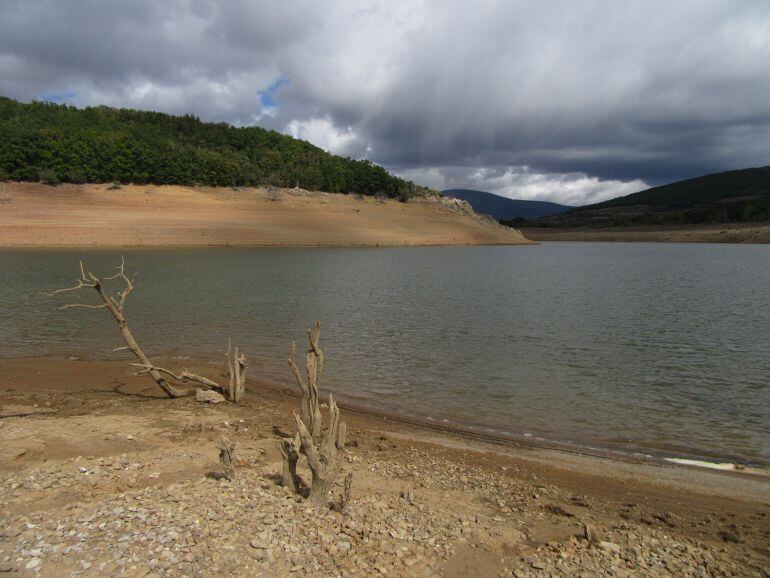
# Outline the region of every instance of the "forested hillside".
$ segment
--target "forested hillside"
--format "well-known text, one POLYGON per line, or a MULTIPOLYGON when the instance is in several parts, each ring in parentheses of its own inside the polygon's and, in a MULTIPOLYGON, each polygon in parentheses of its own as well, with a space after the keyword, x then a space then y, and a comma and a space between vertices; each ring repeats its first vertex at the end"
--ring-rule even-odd
POLYGON ((59 182, 107 182, 223 186, 253 186, 268 185, 334 192, 349 192, 405 199, 432 191, 393 176, 381 167, 367 160, 355 160, 332 155, 309 143, 272 131, 256 127, 237 128, 223 123, 206 123, 192 115, 176 116, 154 112, 110 108, 102 106, 79 109, 70 106, 36 102, 27 104, 0 97, 0 180, 59 182))
POLYGON ((770 166, 716 173, 663 185, 600 203, 575 208, 563 214, 546 217, 528 223, 523 226, 568 227, 611 227, 765 222, 770 220, 770 166))

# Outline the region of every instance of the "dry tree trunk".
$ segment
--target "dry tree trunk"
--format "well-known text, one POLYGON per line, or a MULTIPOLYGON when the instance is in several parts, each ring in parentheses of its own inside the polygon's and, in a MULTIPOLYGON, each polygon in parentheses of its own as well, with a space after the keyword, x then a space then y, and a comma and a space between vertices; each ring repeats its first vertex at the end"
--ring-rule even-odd
POLYGON ((340 512, 344 513, 346 510, 351 498, 352 490, 353 474, 352 472, 348 472, 345 478, 342 495, 340 500, 339 509, 340 512))
POLYGON ((244 393, 245 387, 246 363, 246 358, 244 354, 240 352, 237 346, 231 356, 229 343, 226 355, 226 359, 229 372, 229 386, 228 388, 230 400, 235 403, 239 403, 244 393))
POLYGON ((302 449, 306 455, 312 474, 312 479, 309 498, 312 504, 317 507, 326 506, 328 495, 331 490, 338 472, 337 457, 337 451, 340 446, 339 432, 340 428, 340 423, 339 419, 340 411, 330 394, 329 405, 330 423, 328 428, 319 443, 312 439, 312 435, 299 416, 295 412, 295 418, 300 436, 302 449))
POLYGON ((309 344, 306 359, 307 378, 304 380, 295 362, 296 345, 293 341, 289 363, 302 395, 300 403, 300 415, 295 414, 298 430, 298 440, 283 440, 281 449, 284 460, 283 473, 283 484, 297 492, 296 464, 300 451, 306 455, 312 474, 310 493, 310 499, 314 506, 324 506, 338 472, 336 458, 338 449, 344 447, 346 432, 346 424, 340 421, 340 412, 331 394, 329 404, 329 426, 322 437, 321 432, 323 421, 319 405, 318 390, 318 382, 323 369, 324 359, 319 343, 320 337, 320 323, 316 322, 315 326, 307 332, 309 344))
POLYGON ((283 439, 281 445, 281 452, 283 459, 282 486, 289 488, 292 493, 299 493, 299 479, 296 472, 297 463, 299 456, 297 449, 300 445, 293 440, 287 439, 283 439))
POLYGON ((234 450, 235 444, 226 437, 224 436, 219 439, 216 445, 219 450, 219 459, 222 465, 225 478, 232 481, 235 477, 234 462, 234 450))
POLYGON ((288 361, 302 395, 300 407, 300 414, 302 419, 315 441, 319 438, 322 419, 320 412, 318 400, 318 381, 323 370, 324 358, 319 344, 320 334, 320 322, 317 321, 313 329, 308 330, 309 347, 306 356, 306 362, 307 380, 303 380, 295 361, 296 353, 296 343, 292 340, 291 353, 288 361))
MULTIPOLYGON (((226 388, 209 379, 190 372, 185 369, 178 375, 164 368, 155 366, 137 343, 129 327, 124 313, 127 298, 134 288, 134 277, 129 278, 125 273, 125 263, 123 257, 115 275, 101 279, 91 272, 86 272, 82 261, 80 261, 80 278, 75 286, 54 291, 45 295, 51 296, 84 288, 91 288, 96 290, 102 302, 102 305, 77 303, 62 305, 60 309, 76 308, 97 309, 104 308, 108 310, 116 322, 126 345, 113 351, 127 350, 132 352, 139 362, 133 365, 143 368, 137 373, 146 373, 171 397, 181 397, 194 395, 197 388, 178 388, 162 376, 167 375, 179 382, 195 382, 207 388, 215 389, 224 394, 228 393, 226 388), (122 281, 124 286, 115 297, 108 295, 103 282, 117 279, 122 281)), ((238 375, 235 380, 239 385, 239 400, 243 392, 243 380, 245 376, 245 357, 236 350, 235 356, 238 375)), ((233 382, 233 370, 231 365, 231 383, 233 382)))

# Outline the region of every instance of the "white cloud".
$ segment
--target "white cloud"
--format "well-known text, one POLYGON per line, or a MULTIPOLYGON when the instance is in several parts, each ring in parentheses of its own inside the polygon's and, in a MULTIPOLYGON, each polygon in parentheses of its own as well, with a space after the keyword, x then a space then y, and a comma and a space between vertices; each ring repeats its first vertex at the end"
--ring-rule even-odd
POLYGON ((454 188, 464 188, 489 192, 510 198, 517 199, 550 201, 574 206, 595 203, 647 189, 650 185, 639 179, 626 181, 616 180, 604 180, 579 173, 568 173, 564 174, 536 172, 525 166, 499 168, 435 167, 402 171, 398 173, 405 178, 424 183, 439 190, 454 188))
POLYGON ((473 4, 456 0, 291 0, 186 0, 115 2, 39 0, 0 1, 0 75, 3 95, 28 101, 46 94, 76 94, 67 101, 80 105, 104 104, 154 109, 240 125, 258 123, 276 130, 290 131, 332 152, 371 159, 399 172, 420 175, 415 182, 434 185, 448 174, 464 187, 476 182, 520 195, 598 198, 627 190, 642 181, 653 184, 720 170, 768 164, 770 146, 770 4, 765 0, 649 0, 642 2, 551 0, 479 0, 473 4), (288 81, 270 97, 275 106, 263 107, 259 94, 279 79, 288 81))
POLYGON ((312 118, 305 120, 292 120, 286 125, 285 132, 295 138, 305 140, 331 153, 342 155, 349 155, 359 139, 357 134, 350 126, 343 129, 337 128, 328 116, 321 118, 312 118))

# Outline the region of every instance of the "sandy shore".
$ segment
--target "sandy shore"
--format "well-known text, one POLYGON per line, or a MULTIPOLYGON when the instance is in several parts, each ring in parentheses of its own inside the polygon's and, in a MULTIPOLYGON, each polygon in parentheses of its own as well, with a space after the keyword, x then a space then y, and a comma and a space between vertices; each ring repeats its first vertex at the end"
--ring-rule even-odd
POLYGON ((619 242, 666 242, 689 243, 732 243, 765 244, 770 243, 770 223, 737 223, 699 226, 690 225, 675 227, 626 227, 593 229, 585 228, 526 228, 521 231, 526 237, 535 241, 596 241, 619 242))
MULTIPOLYGON (((133 376, 126 361, 90 362, 62 359, 0 359, 0 417, 0 434, 0 570, 33 575, 210 575, 221 572, 247 576, 372 576, 519 576, 580 575, 767 576, 770 565, 770 478, 604 458, 484 440, 344 409, 350 434, 341 469, 354 474, 353 496, 346 511, 318 515, 275 483, 280 469, 279 438, 291 432, 295 396, 251 378, 245 404, 209 406, 187 399, 167 400, 145 376, 133 376), (234 482, 218 481, 206 475, 218 468, 214 441, 224 434, 237 442, 238 476, 234 482)), ((209 364, 193 364, 191 368, 215 377, 223 368, 209 364)))
POLYGON ((520 244, 529 243, 520 233, 463 210, 450 202, 413 201, 408 203, 347 195, 281 189, 270 191, 263 189, 124 185, 112 191, 105 185, 60 185, 56 187, 29 183, 1 182, 0 187, 0 246, 95 246, 366 246, 520 244))

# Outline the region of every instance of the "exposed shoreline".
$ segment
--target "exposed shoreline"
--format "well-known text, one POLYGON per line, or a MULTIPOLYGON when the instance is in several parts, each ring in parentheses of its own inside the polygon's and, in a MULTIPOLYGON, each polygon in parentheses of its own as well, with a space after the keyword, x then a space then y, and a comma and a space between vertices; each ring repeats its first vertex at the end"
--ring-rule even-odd
POLYGON ((689 225, 662 227, 628 227, 594 228, 580 227, 576 228, 536 227, 523 228, 522 232, 526 237, 535 241, 579 241, 602 242, 660 242, 683 243, 770 244, 770 223, 731 223, 729 224, 701 225, 689 225))
MULTIPOLYGON (((388 421, 435 432, 439 435, 459 436, 465 439, 502 446, 525 447, 613 461, 708 471, 745 477, 758 477, 770 482, 770 465, 725 455, 711 455, 642 446, 627 446, 583 439, 568 440, 557 435, 539 435, 508 431, 492 424, 469 420, 448 419, 421 411, 416 412, 400 405, 388 405, 334 389, 330 389, 340 407, 372 419, 388 421)), ((102 366, 109 372, 129 367, 131 360, 118 360, 113 357, 86 358, 74 356, 52 356, 48 357, 0 357, 0 368, 5 364, 12 366, 55 366, 72 364, 88 368, 88 372, 97 375, 103 371, 102 366)), ((289 382, 265 375, 250 375, 247 380, 251 387, 273 391, 280 395, 292 398, 299 396, 289 382)), ((218 361, 160 356, 166 366, 186 365, 191 363, 203 373, 224 372, 224 365, 218 361)))
POLYGON ((519 231, 505 227, 478 215, 452 200, 418 199, 405 203, 390 199, 286 189, 188 187, 177 186, 125 185, 112 189, 106 184, 48 186, 36 183, 1 182, 0 190, 0 247, 58 248, 181 247, 361 247, 463 245, 519 245, 536 244, 523 237, 519 231))
MULTIPOLYGON (((338 392, 333 392, 340 408, 367 419, 394 423, 451 437, 504 447, 520 447, 594 459, 607 460, 632 464, 683 469, 744 478, 753 478, 770 485, 770 469, 764 466, 724 468, 694 465, 698 462, 715 466, 723 462, 715 460, 693 460, 683 457, 671 458, 660 455, 650 455, 629 451, 617 451, 610 448, 597 447, 522 435, 506 434, 486 427, 446 420, 440 421, 432 417, 405 413, 399 409, 373 405, 363 400, 350 397, 338 392)), ((76 367, 79 374, 85 373, 91 379, 98 379, 101 374, 126 371, 127 375, 132 375, 130 361, 113 359, 95 360, 56 357, 0 358, 0 366, 15 368, 19 371, 26 371, 31 367, 54 367, 57 374, 76 367)), ((299 397, 299 393, 289 384, 262 376, 248 376, 247 383, 251 389, 268 390, 290 399, 299 397)), ((217 373, 225 370, 221 363, 185 360, 185 366, 196 367, 202 373, 217 373)), ((180 364, 180 359, 171 358, 161 361, 166 365, 174 366, 180 364)))
MULTIPOLYGON (((155 571, 167 575, 225 573, 235 575, 330 575, 461 576, 632 575, 766 575, 770 538, 764 530, 770 511, 767 499, 770 477, 600 457, 486 439, 343 408, 349 440, 341 468, 354 474, 352 499, 346 512, 315 513, 274 483, 281 470, 279 439, 293 431, 291 412, 298 406, 295 392, 251 378, 244 403, 209 406, 187 398, 170 400, 145 376, 135 376, 125 360, 96 362, 25 358, 0 360, 0 412, 26 415, 0 419, 0 565, 27 575, 115 574, 139 576, 155 571), (217 467, 215 441, 224 434, 235 442, 239 465, 235 482, 219 482, 205 475, 217 467)), ((190 362, 190 370, 218 374, 222 369, 190 362)))

